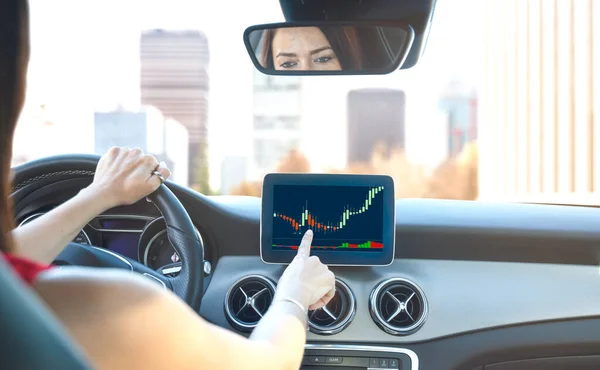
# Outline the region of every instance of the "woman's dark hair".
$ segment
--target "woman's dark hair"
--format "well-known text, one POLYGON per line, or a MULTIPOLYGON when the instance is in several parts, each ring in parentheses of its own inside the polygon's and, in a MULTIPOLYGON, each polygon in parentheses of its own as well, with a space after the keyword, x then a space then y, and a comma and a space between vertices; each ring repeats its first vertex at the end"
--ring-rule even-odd
POLYGON ((274 69, 273 55, 272 46, 272 42, 275 35, 275 30, 271 29, 267 29, 263 32, 262 39, 262 46, 260 62, 263 68, 270 70, 274 69))
POLYGON ((12 151, 13 137, 15 129, 25 98, 27 64, 29 60, 29 14, 27 0, 2 0, 0 15, 0 148, 1 152, 0 169, 0 252, 8 252, 12 250, 12 243, 11 232, 14 226, 12 207, 9 200, 11 190, 10 179, 10 170, 12 151))
MULTIPOLYGON (((358 32, 355 27, 349 26, 328 26, 326 27, 319 27, 329 42, 340 63, 342 70, 361 70, 363 65, 362 56, 362 48, 360 44, 358 32)), ((273 53, 272 48, 272 41, 278 29, 266 29, 263 34, 263 42, 260 62, 263 67, 267 69, 274 69, 273 53)))

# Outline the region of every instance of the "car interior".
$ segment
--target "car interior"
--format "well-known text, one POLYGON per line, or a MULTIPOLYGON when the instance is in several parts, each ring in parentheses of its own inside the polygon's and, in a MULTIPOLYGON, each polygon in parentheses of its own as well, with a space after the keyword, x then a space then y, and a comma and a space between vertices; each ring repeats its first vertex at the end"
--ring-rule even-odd
MULTIPOLYGON (((392 235, 390 263, 330 263, 336 278, 336 295, 326 307, 309 313, 309 325, 302 369, 507 370, 600 369, 600 271, 598 263, 600 247, 600 215, 598 207, 437 199, 391 199, 392 235)), ((208 195, 170 181, 152 195, 132 205, 115 208, 94 218, 56 260, 55 265, 78 265, 94 267, 116 267, 142 274, 166 289, 172 290, 209 322, 247 337, 270 305, 286 261, 263 256, 266 216, 271 220, 272 209, 266 209, 265 197, 208 195)), ((381 52, 381 73, 391 73, 389 58, 395 59, 392 70, 413 68, 426 48, 429 30, 434 19, 436 0, 351 0, 280 0, 281 11, 289 25, 326 25, 331 22, 379 27, 385 22, 410 30, 410 37, 398 37, 373 29, 365 37, 371 40, 368 44, 381 52), (374 46, 379 39, 387 53, 374 46)), ((3 354, 10 368, 89 368, 76 345, 35 296, 17 288, 21 283, 3 265, 0 269, 0 325, 2 348, 12 349, 3 354)), ((13 168, 11 199, 17 226, 25 224, 76 195, 92 182, 99 155, 65 154, 30 161, 13 168)), ((249 55, 245 63, 258 63, 253 53, 260 43, 258 37, 245 37, 249 55)), ((313 177, 294 173, 294 182, 309 184, 313 177)), ((324 230, 344 227, 347 217, 336 226, 322 226, 324 230)), ((369 207, 361 206, 354 213, 358 219, 369 207)), ((370 205, 377 193, 372 190, 365 204, 370 205)), ((347 74, 361 74, 356 71, 341 71, 347 74)), ((288 220, 296 228, 298 221, 288 220)), ((297 71, 300 76, 311 72, 297 71)))

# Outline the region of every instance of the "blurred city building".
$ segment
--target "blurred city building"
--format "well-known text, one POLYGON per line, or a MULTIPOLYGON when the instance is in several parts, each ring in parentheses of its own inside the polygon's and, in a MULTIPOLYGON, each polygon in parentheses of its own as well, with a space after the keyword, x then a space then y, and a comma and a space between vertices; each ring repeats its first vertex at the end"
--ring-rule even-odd
POLYGON ((487 0, 485 10, 485 71, 480 103, 480 137, 479 144, 480 166, 480 198, 549 202, 590 203, 598 204, 600 191, 600 119, 600 58, 600 3, 596 0, 524 0, 508 2, 504 0, 487 0))
POLYGON ((392 89, 360 89, 350 91, 347 96, 348 140, 347 163, 370 162, 375 149, 381 146, 388 156, 391 150, 405 150, 405 123, 406 97, 404 91, 392 89))
POLYGON ((150 30, 143 33, 140 40, 141 66, 141 103, 156 106, 167 117, 171 117, 185 126, 189 132, 188 167, 190 185, 198 187, 200 191, 206 193, 210 191, 208 184, 207 117, 209 86, 208 68, 209 58, 209 47, 207 37, 200 31, 178 31, 150 30))
POLYGON ((95 112, 94 117, 94 134, 95 144, 94 153, 105 153, 113 146, 124 146, 134 148, 139 148, 146 153, 152 154, 160 161, 164 161, 172 172, 170 180, 185 186, 189 185, 188 165, 189 157, 188 146, 189 140, 187 127, 170 118, 165 118, 159 110, 153 107, 145 107, 138 111, 117 110, 108 112, 95 112))
POLYGON ((475 90, 458 81, 451 81, 441 95, 439 101, 439 108, 447 117, 446 129, 448 134, 448 157, 453 157, 462 152, 466 144, 477 139, 477 95, 475 90))
POLYGON ((266 75, 254 70, 253 139, 252 179, 259 179, 266 173, 274 170, 277 164, 291 151, 300 147, 302 110, 301 103, 301 88, 300 77, 296 76, 281 77, 266 75))

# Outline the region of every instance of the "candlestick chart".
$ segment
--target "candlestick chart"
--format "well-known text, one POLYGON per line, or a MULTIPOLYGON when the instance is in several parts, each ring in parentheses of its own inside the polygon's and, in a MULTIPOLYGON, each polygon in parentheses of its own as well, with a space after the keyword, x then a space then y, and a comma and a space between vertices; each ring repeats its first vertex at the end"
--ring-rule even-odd
POLYGON ((274 187, 274 200, 272 248, 276 250, 297 249, 303 234, 309 229, 313 231, 314 235, 311 249, 316 250, 339 251, 383 251, 382 237, 383 229, 383 186, 368 187, 362 186, 313 186, 279 185, 274 187))

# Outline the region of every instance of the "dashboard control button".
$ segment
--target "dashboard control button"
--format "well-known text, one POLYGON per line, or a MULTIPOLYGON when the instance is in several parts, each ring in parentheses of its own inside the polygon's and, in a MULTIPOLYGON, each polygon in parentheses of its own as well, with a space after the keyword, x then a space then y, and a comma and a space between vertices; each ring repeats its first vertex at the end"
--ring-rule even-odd
POLYGON ((343 362, 343 358, 341 357, 334 356, 332 357, 326 357, 326 364, 340 364, 343 362))
POLYGON ((388 359, 380 359, 379 362, 379 368, 381 368, 386 369, 391 367, 389 367, 390 363, 390 360, 388 359))
POLYGON ((369 363, 369 367, 372 368, 378 368, 379 366, 379 359, 377 358, 370 358, 369 363))
POLYGON ((205 260, 204 263, 203 268, 205 276, 209 276, 212 271, 212 266, 210 262, 205 260))
POLYGON ((390 359, 389 362, 389 368, 394 369, 399 369, 399 363, 398 359, 390 359))
POLYGON ((318 364, 325 363, 325 357, 323 356, 310 356, 309 359, 309 363, 314 364, 318 364))
POLYGON ((88 244, 86 237, 81 233, 80 233, 75 237, 74 242, 81 244, 89 245, 88 244))

